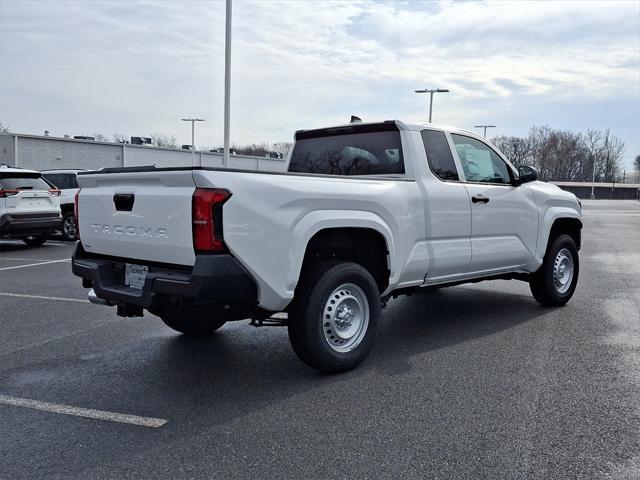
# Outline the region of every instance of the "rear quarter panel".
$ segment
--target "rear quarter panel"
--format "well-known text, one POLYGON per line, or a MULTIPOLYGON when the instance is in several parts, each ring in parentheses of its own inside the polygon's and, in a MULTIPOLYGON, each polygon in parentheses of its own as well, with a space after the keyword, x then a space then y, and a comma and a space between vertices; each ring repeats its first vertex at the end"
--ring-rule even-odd
POLYGON ((384 236, 389 252, 390 284, 394 284, 400 281, 416 241, 424 236, 424 216, 420 192, 415 182, 402 180, 383 180, 296 175, 272 175, 215 171, 194 171, 194 179, 198 187, 216 187, 229 189, 233 194, 224 207, 224 239, 229 249, 258 282, 259 302, 262 307, 273 311, 284 309, 293 296, 298 280, 307 244, 310 238, 322 229, 340 227, 358 227, 375 229, 384 236))

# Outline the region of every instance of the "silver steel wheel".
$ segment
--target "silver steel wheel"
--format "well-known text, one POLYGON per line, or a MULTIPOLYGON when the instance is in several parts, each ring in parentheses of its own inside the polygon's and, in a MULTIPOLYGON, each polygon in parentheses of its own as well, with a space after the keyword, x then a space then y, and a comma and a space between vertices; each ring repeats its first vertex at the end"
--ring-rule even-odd
POLYGON ((553 278, 554 285, 558 293, 563 294, 567 292, 571 286, 574 274, 574 263, 572 254, 567 248, 563 248, 558 253, 554 261, 553 278))
POLYGON ((65 237, 71 240, 75 240, 77 235, 76 231, 76 227, 75 218, 69 215, 64 218, 62 229, 63 229, 63 233, 65 237))
POLYGON ((366 334, 369 323, 369 303, 364 291, 357 285, 350 283, 341 285, 333 291, 326 301, 323 313, 323 330, 325 339, 330 347, 337 352, 344 353, 352 351, 359 345, 366 334))

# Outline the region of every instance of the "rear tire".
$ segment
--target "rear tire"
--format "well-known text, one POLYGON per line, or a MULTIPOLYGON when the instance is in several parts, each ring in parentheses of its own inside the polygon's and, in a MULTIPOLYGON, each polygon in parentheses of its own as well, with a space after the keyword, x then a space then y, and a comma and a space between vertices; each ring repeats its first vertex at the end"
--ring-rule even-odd
POLYGON ((296 291, 296 297, 290 311, 288 326, 289 338, 294 351, 305 364, 326 373, 337 373, 347 371, 356 367, 365 359, 372 349, 377 332, 381 311, 380 299, 378 287, 372 275, 361 265, 350 262, 321 262, 304 274, 296 291))
POLYGON ((65 241, 73 242, 77 240, 77 225, 74 213, 69 211, 63 218, 61 230, 62 236, 65 241))
POLYGON ((40 234, 38 235, 34 235, 26 237, 22 239, 24 243, 30 247, 34 247, 43 245, 47 240, 49 235, 45 234, 40 234))
POLYGON ((576 288, 579 274, 579 255, 574 241, 569 235, 563 234, 555 238, 548 249, 543 262, 538 271, 531 275, 529 282, 531 291, 535 299, 544 306, 562 306, 570 300, 576 288))
POLYGON ((176 311, 176 312, 158 314, 163 322, 170 328, 187 336, 198 337, 206 336, 211 334, 223 326, 227 322, 223 321, 201 316, 190 316, 185 312, 176 311))

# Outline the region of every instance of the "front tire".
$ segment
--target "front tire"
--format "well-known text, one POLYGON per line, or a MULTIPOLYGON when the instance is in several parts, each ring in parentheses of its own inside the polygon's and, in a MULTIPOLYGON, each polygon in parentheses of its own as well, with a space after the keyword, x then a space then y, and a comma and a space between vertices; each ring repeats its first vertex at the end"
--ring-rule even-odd
POLYGON ((356 367, 365 359, 372 349, 377 332, 381 311, 380 299, 378 287, 372 275, 361 265, 350 262, 323 262, 310 269, 303 277, 297 289, 288 324, 289 339, 295 352, 304 363, 325 373, 337 373, 347 371, 356 367))
POLYGON ((38 235, 34 235, 26 237, 22 239, 25 244, 30 247, 35 247, 43 245, 46 241, 49 235, 45 234, 40 234, 38 235))
POLYGON ((532 274, 529 282, 531 291, 535 299, 544 306, 562 306, 570 300, 576 288, 579 274, 579 256, 574 240, 568 235, 560 235, 554 239, 545 256, 544 262, 537 272, 532 274))

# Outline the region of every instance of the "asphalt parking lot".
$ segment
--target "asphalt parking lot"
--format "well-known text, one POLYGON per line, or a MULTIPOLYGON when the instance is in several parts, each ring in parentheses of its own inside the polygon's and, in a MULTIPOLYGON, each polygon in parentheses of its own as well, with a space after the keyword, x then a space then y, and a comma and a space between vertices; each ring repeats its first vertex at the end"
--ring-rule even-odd
POLYGON ((533 300, 525 283, 500 281, 457 287, 395 300, 386 307, 376 346, 368 360, 357 370, 338 376, 321 375, 300 363, 290 348, 285 328, 255 328, 242 321, 228 324, 208 340, 190 340, 177 335, 148 313, 141 319, 120 320, 113 309, 89 304, 79 279, 70 274, 71 244, 54 240, 32 250, 13 240, 0 243, 0 478, 396 478, 481 479, 640 478, 640 201, 586 201, 580 279, 574 299, 564 308, 544 309, 533 300), (28 408, 28 400, 52 405, 76 407, 66 413, 28 408), (83 418, 81 408, 101 411, 100 418, 83 418))

